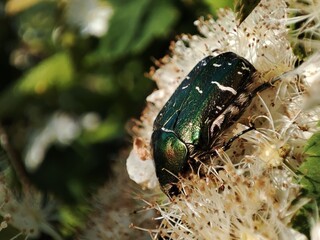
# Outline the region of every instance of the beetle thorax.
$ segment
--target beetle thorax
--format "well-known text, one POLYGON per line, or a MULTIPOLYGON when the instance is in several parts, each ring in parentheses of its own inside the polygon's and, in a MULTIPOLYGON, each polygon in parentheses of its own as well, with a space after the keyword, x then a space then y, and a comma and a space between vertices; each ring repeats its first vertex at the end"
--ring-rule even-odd
POLYGON ((169 183, 174 181, 178 175, 186 167, 188 158, 189 156, 188 149, 184 142, 177 137, 174 132, 165 130, 166 129, 161 129, 155 131, 152 136, 153 142, 152 140, 153 146, 153 156, 155 160, 156 169, 160 184, 165 183, 163 184, 169 183))

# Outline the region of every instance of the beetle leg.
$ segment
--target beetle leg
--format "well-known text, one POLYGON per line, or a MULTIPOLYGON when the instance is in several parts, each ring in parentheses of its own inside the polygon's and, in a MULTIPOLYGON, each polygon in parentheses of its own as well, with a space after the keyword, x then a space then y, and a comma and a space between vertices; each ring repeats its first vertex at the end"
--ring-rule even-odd
POLYGON ((261 85, 257 87, 253 90, 252 94, 255 95, 259 92, 261 92, 269 88, 274 86, 274 84, 275 84, 282 79, 284 74, 282 75, 277 77, 273 79, 269 82, 262 83, 261 85))
POLYGON ((225 151, 229 149, 234 141, 236 140, 244 134, 248 132, 256 129, 252 121, 249 122, 249 127, 246 129, 238 133, 232 137, 225 143, 224 142, 223 146, 216 148, 214 148, 211 150, 199 153, 194 154, 191 158, 196 159, 201 162, 201 161, 205 161, 209 159, 210 158, 217 156, 217 150, 220 150, 225 151))
POLYGON ((224 144, 221 149, 224 151, 228 150, 231 146, 231 145, 233 142, 244 134, 252 130, 255 130, 255 127, 253 123, 251 121, 249 124, 249 128, 246 129, 238 133, 232 137, 227 141, 228 142, 224 144))

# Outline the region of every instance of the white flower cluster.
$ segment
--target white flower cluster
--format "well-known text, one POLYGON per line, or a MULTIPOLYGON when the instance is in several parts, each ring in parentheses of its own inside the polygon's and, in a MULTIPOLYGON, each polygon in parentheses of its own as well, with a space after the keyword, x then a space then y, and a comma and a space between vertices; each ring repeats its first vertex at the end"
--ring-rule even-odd
POLYGON ((235 166, 231 161, 227 155, 221 156, 225 164, 219 172, 215 172, 212 168, 208 173, 206 179, 200 179, 195 175, 188 179, 184 180, 182 185, 183 195, 178 198, 175 198, 171 204, 164 206, 158 206, 157 209, 161 213, 162 225, 159 229, 158 235, 172 239, 259 239, 263 240, 270 239, 304 239, 301 234, 287 226, 297 209, 307 201, 303 200, 293 205, 292 203, 299 191, 299 187, 291 184, 292 180, 288 172, 280 170, 272 170, 266 171, 261 162, 248 159, 244 160, 241 164, 235 166))
MULTIPOLYGON (((306 239, 306 237, 292 228, 290 222, 293 216, 306 201, 302 199, 293 205, 293 201, 299 196, 300 187, 295 182, 294 170, 304 161, 303 147, 312 134, 320 130, 317 125, 320 119, 320 109, 318 92, 320 81, 320 53, 315 52, 300 67, 294 68, 297 60, 289 41, 298 34, 292 33, 288 29, 289 24, 300 22, 301 18, 289 18, 297 3, 292 1, 290 5, 282 0, 262 0, 247 18, 238 26, 234 11, 220 10, 218 20, 207 20, 201 19, 195 22, 202 36, 193 36, 185 35, 172 46, 172 56, 167 56, 162 59, 157 70, 150 73, 159 88, 147 98, 147 106, 139 120, 132 129, 134 136, 134 147, 127 161, 127 168, 130 178, 147 188, 156 187, 156 179, 150 146, 153 122, 159 112, 176 88, 193 67, 205 56, 231 51, 247 59, 260 73, 256 85, 278 79, 273 86, 257 95, 250 106, 236 124, 227 130, 224 136, 225 140, 247 127, 249 118, 257 130, 251 131, 243 135, 240 140, 236 141, 226 153, 222 153, 208 163, 201 165, 198 172, 202 172, 202 177, 191 174, 189 178, 180 179, 181 194, 164 205, 158 205, 157 209, 160 213, 162 222, 155 235, 175 239, 306 239)), ((305 18, 313 22, 310 27, 319 29, 318 20, 320 16, 316 10, 305 18)), ((306 25, 304 31, 308 32, 306 25)))
MULTIPOLYGON (((78 234, 77 239, 82 240, 115 239, 146 239, 150 235, 146 232, 133 229, 136 225, 145 227, 143 229, 151 228, 155 226, 154 222, 149 220, 153 217, 154 212, 149 210, 148 211, 143 208, 142 202, 134 199, 132 191, 133 186, 130 184, 130 180, 127 175, 122 173, 125 171, 124 161, 119 161, 113 165, 113 172, 116 176, 115 180, 110 181, 97 192, 91 201, 92 211, 88 219, 89 220, 83 230, 78 234), (138 209, 142 212, 133 212, 138 209)), ((137 190, 136 198, 139 195, 137 190)))
POLYGON ((15 193, 7 186, 8 179, 5 179, 3 172, 0 176, 0 196, 1 202, 0 213, 3 218, 1 224, 0 231, 10 226, 15 228, 19 232, 10 239, 14 239, 21 235, 26 239, 39 237, 43 233, 45 233, 56 240, 61 240, 62 238, 54 228, 51 222, 55 221, 54 215, 55 205, 53 201, 49 201, 45 205, 45 196, 39 192, 32 188, 26 189, 29 190, 21 194, 15 193))
POLYGON ((83 130, 92 130, 96 129, 100 121, 99 117, 96 113, 90 112, 84 114, 84 115, 77 118, 65 112, 57 111, 52 114, 44 126, 39 127, 38 129, 34 130, 30 138, 30 144, 26 147, 25 160, 26 168, 31 172, 35 171, 41 165, 43 161, 48 148, 55 144, 66 145, 70 144, 80 135, 83 130))

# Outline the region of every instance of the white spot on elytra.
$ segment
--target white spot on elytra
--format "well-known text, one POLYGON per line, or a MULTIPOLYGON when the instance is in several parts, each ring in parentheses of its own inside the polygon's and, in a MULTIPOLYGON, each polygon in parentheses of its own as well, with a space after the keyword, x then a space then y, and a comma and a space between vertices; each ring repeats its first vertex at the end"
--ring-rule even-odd
POLYGON ((195 88, 201 95, 203 92, 197 85, 195 88))
POLYGON ((188 77, 187 75, 186 79, 190 79, 189 75, 188 77))
POLYGON ((182 87, 183 90, 189 87, 190 84, 187 85, 182 87))
POLYGON ((220 64, 214 63, 213 66, 216 67, 221 67, 222 64, 220 64))
POLYGON ((230 66, 233 64, 230 62, 226 63, 230 66))
POLYGON ((216 84, 220 90, 225 91, 229 91, 233 94, 236 95, 237 93, 237 91, 231 87, 226 86, 222 85, 219 83, 215 81, 211 81, 212 84, 216 84))
POLYGON ((244 70, 246 70, 250 71, 250 68, 248 67, 243 63, 242 62, 242 67, 240 67, 244 70))
POLYGON ((171 130, 163 127, 160 129, 165 132, 172 133, 173 133, 175 132, 171 130))
POLYGON ((243 73, 239 71, 238 70, 237 74, 242 75, 243 75, 243 73))
POLYGON ((221 110, 223 109, 219 106, 217 106, 215 107, 219 110, 221 110))

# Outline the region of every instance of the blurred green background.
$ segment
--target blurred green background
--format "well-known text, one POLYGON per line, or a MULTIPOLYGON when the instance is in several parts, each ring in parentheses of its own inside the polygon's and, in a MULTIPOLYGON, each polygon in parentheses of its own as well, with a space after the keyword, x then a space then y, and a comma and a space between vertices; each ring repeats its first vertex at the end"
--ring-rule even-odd
MULTIPOLYGON (((0 0, 0 71, 1 75, 0 94, 0 125, 2 130, 6 132, 11 146, 31 182, 44 192, 52 193, 66 205, 75 206, 81 205, 96 188, 112 177, 111 166, 119 157, 126 158, 125 150, 131 148, 131 139, 126 130, 126 124, 130 118, 138 118, 145 105, 145 98, 155 88, 155 84, 145 76, 155 61, 169 53, 170 42, 176 40, 176 36, 183 33, 196 34, 197 30, 193 23, 201 16, 215 15, 215 9, 222 7, 232 7, 232 1, 198 0, 66 0, 14 0, 6 1, 0 0)), ((2 150, 0 161, 5 162, 10 157, 2 150)))

